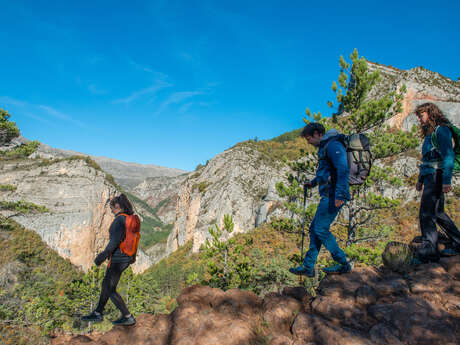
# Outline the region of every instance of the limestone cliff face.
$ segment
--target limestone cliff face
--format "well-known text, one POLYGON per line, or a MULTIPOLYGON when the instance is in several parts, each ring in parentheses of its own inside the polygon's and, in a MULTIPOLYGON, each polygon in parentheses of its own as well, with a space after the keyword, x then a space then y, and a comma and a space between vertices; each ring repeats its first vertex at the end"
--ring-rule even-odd
MULTIPOLYGON (((43 214, 23 215, 18 216, 14 219, 27 228, 38 233, 46 243, 63 257, 85 270, 92 266, 95 255, 105 247, 108 241, 108 230, 113 218, 106 201, 110 197, 114 196, 117 191, 106 179, 106 174, 88 165, 85 161, 80 159, 59 161, 52 163, 37 158, 11 162, 0 162, 0 184, 8 184, 16 187, 15 191, 0 192, 0 200, 11 201, 25 200, 40 205, 45 206, 51 211, 43 214)), ((133 269, 138 272, 143 271, 151 265, 150 260, 143 253, 139 253, 137 262, 133 269)))
POLYGON ((176 203, 178 199, 178 195, 179 185, 187 178, 188 174, 180 174, 182 175, 172 177, 170 176, 150 177, 145 180, 134 188, 132 192, 137 196, 146 202, 153 208, 157 210, 156 215, 160 218, 163 223, 168 224, 174 223, 176 214, 176 203))
POLYGON ((422 67, 418 67, 408 70, 401 70, 391 67, 369 62, 369 66, 370 70, 379 69, 383 80, 370 92, 369 97, 378 97, 388 92, 400 90, 404 84, 407 90, 403 102, 403 111, 388 120, 388 125, 409 130, 418 122, 414 112, 417 106, 426 102, 431 102, 436 104, 446 116, 451 121, 456 125, 460 125, 460 84, 435 72, 427 70, 422 67))
POLYGON ((209 236, 208 228, 214 224, 223 225, 224 214, 232 214, 235 225, 233 234, 248 231, 256 226, 256 219, 260 222, 265 220, 276 212, 275 202, 281 203, 274 192, 274 185, 285 178, 285 168, 280 164, 263 157, 261 153, 247 146, 238 145, 212 158, 207 165, 192 173, 182 182, 179 188, 174 227, 173 231, 167 240, 166 255, 174 251, 180 246, 191 240, 193 241, 193 251, 197 251, 209 236), (261 220, 261 212, 265 218, 261 220))

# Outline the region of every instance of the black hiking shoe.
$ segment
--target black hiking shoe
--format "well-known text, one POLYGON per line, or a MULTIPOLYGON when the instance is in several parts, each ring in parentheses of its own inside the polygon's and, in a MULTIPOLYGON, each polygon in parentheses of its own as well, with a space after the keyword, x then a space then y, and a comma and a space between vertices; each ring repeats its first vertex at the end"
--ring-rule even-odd
POLYGON ((453 256, 460 255, 460 252, 452 248, 446 248, 441 251, 440 252, 440 256, 444 257, 448 257, 453 256))
POLYGON ((334 266, 325 268, 323 268, 323 271, 328 274, 339 274, 348 273, 352 270, 352 266, 351 264, 347 262, 346 264, 338 264, 334 266))
POLYGON ((308 268, 301 265, 301 266, 293 268, 289 268, 289 272, 296 275, 304 275, 308 277, 313 277, 315 276, 315 272, 314 269, 308 268))
POLYGON ((123 316, 116 320, 111 322, 114 325, 119 325, 128 326, 136 324, 136 322, 135 318, 131 315, 128 317, 123 316))
POLYGON ((82 322, 83 321, 92 322, 102 322, 103 320, 103 314, 100 313, 96 311, 93 311, 93 312, 85 316, 81 317, 82 322))

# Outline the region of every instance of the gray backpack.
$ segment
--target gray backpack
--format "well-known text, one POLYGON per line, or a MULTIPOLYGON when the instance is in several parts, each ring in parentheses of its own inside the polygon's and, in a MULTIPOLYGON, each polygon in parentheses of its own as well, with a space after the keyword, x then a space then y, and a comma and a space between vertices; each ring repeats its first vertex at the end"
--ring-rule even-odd
MULTIPOLYGON (((331 139, 340 141, 344 146, 346 150, 349 170, 349 185, 360 185, 364 183, 370 172, 373 160, 370 148, 370 143, 368 137, 362 133, 356 133, 358 134, 342 135, 344 134, 337 135, 337 138, 331 139)), ((327 150, 328 141, 324 150, 327 150)))

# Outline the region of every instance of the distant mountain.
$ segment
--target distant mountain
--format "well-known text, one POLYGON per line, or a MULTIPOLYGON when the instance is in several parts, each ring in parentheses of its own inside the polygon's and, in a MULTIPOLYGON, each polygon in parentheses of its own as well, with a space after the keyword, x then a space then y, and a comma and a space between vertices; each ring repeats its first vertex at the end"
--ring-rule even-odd
MULTIPOLYGON (((36 157, 38 156, 44 158, 63 158, 75 155, 88 156, 99 164, 102 169, 113 176, 115 180, 120 186, 129 191, 149 177, 163 177, 161 176, 174 177, 187 172, 182 170, 173 168, 169 168, 150 164, 146 165, 136 163, 126 162, 110 158, 97 156, 93 156, 75 151, 54 148, 48 145, 41 143, 37 151, 34 155, 36 157)), ((27 141, 28 140, 23 138, 19 140, 27 141)))

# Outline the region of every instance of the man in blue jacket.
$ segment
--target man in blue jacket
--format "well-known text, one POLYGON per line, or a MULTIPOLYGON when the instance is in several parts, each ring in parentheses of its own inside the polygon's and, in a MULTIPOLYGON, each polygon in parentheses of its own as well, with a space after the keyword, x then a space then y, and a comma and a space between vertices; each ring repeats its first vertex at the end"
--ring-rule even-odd
POLYGON ((339 141, 340 135, 335 128, 325 132, 325 128, 319 123, 309 123, 303 130, 301 134, 310 144, 318 148, 318 156, 319 164, 316 172, 316 176, 313 180, 306 183, 307 187, 311 188, 319 185, 320 202, 314 218, 309 229, 310 241, 309 249, 304 258, 303 265, 298 267, 289 269, 290 273, 312 277, 315 275, 314 267, 321 247, 323 244, 338 264, 332 267, 322 269, 327 273, 345 273, 350 272, 352 268, 348 261, 344 252, 338 245, 334 236, 330 231, 330 226, 335 219, 345 202, 350 200, 349 183, 348 184, 349 172, 346 151, 344 145, 339 141))

